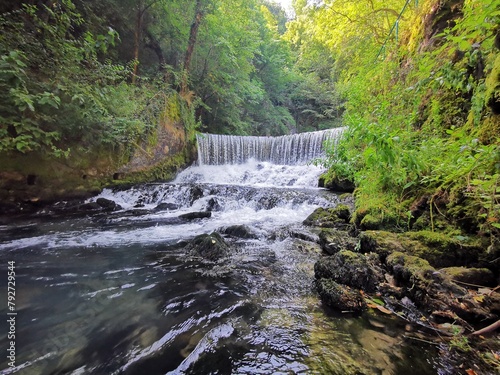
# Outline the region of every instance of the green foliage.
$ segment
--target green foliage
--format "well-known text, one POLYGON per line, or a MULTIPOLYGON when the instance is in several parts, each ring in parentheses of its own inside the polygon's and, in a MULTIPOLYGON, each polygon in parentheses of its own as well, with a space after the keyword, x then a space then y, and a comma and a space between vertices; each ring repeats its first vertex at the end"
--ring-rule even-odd
MULTIPOLYGON (((417 197, 427 194, 433 197, 430 202, 431 226, 438 217, 462 224, 464 229, 474 231, 477 227, 484 235, 498 236, 499 207, 498 192, 499 159, 498 116, 494 111, 498 89, 498 49, 493 45, 500 19, 499 2, 465 1, 462 10, 452 14, 449 5, 430 0, 419 4, 418 8, 407 8, 400 23, 399 44, 389 40, 381 59, 376 59, 382 47, 378 37, 369 39, 369 34, 383 25, 390 27, 395 18, 388 17, 386 24, 374 18, 370 27, 363 29, 354 25, 370 22, 366 15, 374 12, 381 4, 373 3, 375 8, 358 9, 358 4, 342 9, 337 2, 310 11, 301 22, 312 28, 318 28, 312 36, 300 31, 296 24, 290 40, 300 46, 319 44, 330 51, 335 60, 330 76, 345 101, 344 122, 348 127, 335 155, 331 152, 326 163, 332 173, 353 177, 356 183, 357 206, 361 218, 368 214, 379 216, 402 216, 401 222, 411 223, 408 213, 409 205, 417 197), (449 193, 449 199, 438 203, 438 191, 449 193), (423 26, 418 20, 425 19, 423 26)), ((403 2, 393 2, 388 8, 402 9, 403 2)))

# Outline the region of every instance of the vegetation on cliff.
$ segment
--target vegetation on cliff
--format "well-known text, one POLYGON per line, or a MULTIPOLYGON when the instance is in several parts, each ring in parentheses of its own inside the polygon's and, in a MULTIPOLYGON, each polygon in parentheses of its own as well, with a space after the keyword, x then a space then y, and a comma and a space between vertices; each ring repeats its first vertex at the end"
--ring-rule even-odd
POLYGON ((357 211, 354 220, 368 229, 387 227, 398 230, 418 229, 449 230, 448 223, 459 229, 451 233, 463 240, 466 235, 479 233, 490 239, 495 247, 500 234, 500 206, 498 185, 500 181, 499 114, 499 36, 500 1, 457 0, 443 1, 429 0, 416 2, 400 1, 385 2, 363 1, 355 5, 340 1, 325 1, 323 5, 314 8, 306 7, 311 14, 306 19, 316 30, 306 43, 319 43, 331 53, 330 78, 342 97, 344 110, 343 120, 348 129, 340 146, 330 157, 330 177, 352 178, 356 184, 357 211))

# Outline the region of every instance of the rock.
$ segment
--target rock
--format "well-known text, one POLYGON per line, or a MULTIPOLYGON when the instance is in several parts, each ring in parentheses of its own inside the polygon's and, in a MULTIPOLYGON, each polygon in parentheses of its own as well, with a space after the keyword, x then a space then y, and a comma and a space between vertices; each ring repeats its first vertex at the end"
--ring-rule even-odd
POLYGON ((371 260, 365 255, 346 250, 342 250, 333 256, 320 259, 314 266, 315 276, 318 279, 331 279, 338 283, 369 292, 375 291, 379 282, 383 281, 383 277, 371 260))
POLYGON ((315 286, 323 302, 327 305, 342 312, 360 312, 366 308, 366 304, 359 291, 353 290, 347 286, 341 285, 330 279, 319 279, 315 281, 315 286))
POLYGON ((192 187, 191 185, 190 196, 190 204, 192 205, 194 201, 195 201, 203 197, 203 191, 199 186, 193 185, 192 187))
POLYGON ((216 198, 213 197, 209 199, 209 200, 207 203, 206 210, 211 212, 214 211, 221 211, 222 209, 222 208, 220 204, 216 198))
POLYGON ((88 202, 90 203, 85 203, 80 205, 78 208, 79 210, 88 211, 95 211, 102 210, 102 206, 95 202, 88 202))
POLYGON ((330 228, 346 229, 349 227, 350 211, 347 205, 339 205, 334 208, 330 208, 326 209, 321 207, 318 208, 303 221, 303 224, 307 226, 316 226, 330 228))
POLYGON ((117 210, 121 209, 121 206, 117 205, 113 200, 111 200, 104 198, 98 198, 96 201, 97 204, 105 210, 110 211, 117 210))
POLYGON ((205 218, 210 218, 211 216, 211 212, 191 212, 185 214, 179 215, 179 218, 187 220, 191 220, 205 218))
POLYGON ((431 266, 440 268, 444 267, 461 266, 466 266, 477 264, 481 250, 480 244, 469 243, 465 243, 445 234, 435 232, 425 231, 401 233, 394 233, 383 231, 363 231, 360 236, 360 249, 362 253, 373 252, 379 254, 382 260, 395 251, 418 257, 427 260, 431 266))
POLYGON ((159 204, 154 208, 154 211, 171 210, 175 210, 179 209, 179 205, 173 203, 169 203, 163 202, 159 204))
POLYGON ((244 225, 232 225, 234 226, 225 227, 227 228, 223 229, 223 233, 231 236, 241 238, 248 239, 253 238, 254 240, 258 236, 254 233, 252 231, 248 226, 244 225))
POLYGON ((352 193, 355 188, 355 184, 350 180, 346 178, 341 178, 337 176, 332 177, 327 175, 328 174, 323 174, 319 179, 318 183, 318 187, 323 187, 333 191, 340 192, 347 192, 352 193))
POLYGON ((229 247, 222 237, 217 233, 215 232, 211 234, 203 234, 195 237, 187 246, 187 250, 206 259, 211 261, 215 261, 229 254, 229 247))
POLYGON ((348 232, 334 229, 322 229, 319 234, 319 243, 322 249, 328 254, 333 255, 342 250, 354 250, 358 242, 356 238, 349 236, 348 232))
POLYGON ((478 285, 483 286, 496 286, 496 281, 494 275, 492 271, 486 268, 477 268, 455 267, 450 267, 439 270, 449 276, 453 281, 458 281, 470 284, 478 285))

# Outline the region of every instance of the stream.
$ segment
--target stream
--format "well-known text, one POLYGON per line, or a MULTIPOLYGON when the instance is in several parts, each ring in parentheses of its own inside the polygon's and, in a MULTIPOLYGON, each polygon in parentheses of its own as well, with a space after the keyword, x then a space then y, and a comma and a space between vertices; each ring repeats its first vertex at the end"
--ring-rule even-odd
MULTIPOLYGON (((319 156, 313 149, 322 143, 310 135, 310 141, 297 139, 289 147, 294 162, 274 161, 263 153, 277 145, 247 146, 239 139, 240 145, 226 148, 225 139, 208 139, 198 164, 181 172, 173 182, 141 185, 124 190, 105 189, 98 198, 110 199, 122 207, 117 211, 75 215, 43 211, 36 215, 3 220, 0 226, 0 251, 1 277, 7 281, 7 262, 15 262, 16 282, 15 367, 10 366, 6 355, 8 306, 2 302, 0 374, 343 374, 440 374, 437 349, 421 342, 405 339, 405 322, 393 316, 371 313, 355 316, 338 314, 323 306, 313 287, 315 261, 321 256, 321 248, 314 242, 318 235, 300 223, 318 207, 333 207, 340 202, 337 195, 316 187, 322 168, 309 164, 297 156, 308 152, 307 160, 319 156), (186 245, 194 236, 215 231, 222 234, 231 249, 230 255, 217 261, 209 261, 186 251, 186 245), (210 217, 185 220, 179 216, 194 212, 210 212, 210 217), (244 233, 235 235, 234 229, 244 227, 244 233), (227 160, 218 155, 218 149, 224 150, 227 160)), ((7 290, 4 286, 0 292, 0 299, 7 302, 7 290)))

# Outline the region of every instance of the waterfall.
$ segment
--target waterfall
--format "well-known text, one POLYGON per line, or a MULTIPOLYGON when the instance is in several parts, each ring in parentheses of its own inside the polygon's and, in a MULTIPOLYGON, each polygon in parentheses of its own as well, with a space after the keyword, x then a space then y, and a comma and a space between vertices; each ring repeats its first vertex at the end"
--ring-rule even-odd
POLYGON ((213 165, 236 164, 244 163, 251 159, 258 161, 267 162, 283 165, 295 165, 304 164, 316 158, 324 156, 323 146, 326 140, 336 142, 339 138, 344 128, 336 128, 327 130, 274 137, 252 136, 237 136, 210 134, 203 134, 197 135, 198 147, 198 161, 199 165, 213 165))

